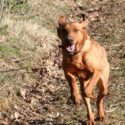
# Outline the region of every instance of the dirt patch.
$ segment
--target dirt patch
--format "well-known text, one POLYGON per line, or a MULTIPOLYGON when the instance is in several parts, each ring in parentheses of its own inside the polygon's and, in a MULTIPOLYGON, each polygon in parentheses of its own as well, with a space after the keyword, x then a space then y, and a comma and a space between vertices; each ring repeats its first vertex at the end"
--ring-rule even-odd
MULTIPOLYGON (((57 0, 54 1, 44 0, 42 2, 37 0, 35 1, 31 0, 26 2, 17 3, 14 0, 14 8, 8 9, 7 7, 5 14, 2 18, 3 22, 1 22, 0 31, 0 94, 0 109, 1 113, 0 120, 1 124, 6 125, 54 125, 79 125, 83 124, 86 119, 86 109, 83 102, 81 106, 76 107, 69 98, 69 89, 62 70, 61 63, 61 53, 58 47, 60 43, 57 37, 56 32, 56 23, 58 15, 63 14, 69 15, 75 19, 80 20, 80 13, 86 13, 88 20, 88 31, 91 36, 98 41, 107 49, 108 57, 110 64, 110 71, 109 92, 105 100, 106 106, 106 112, 107 116, 105 122, 99 122, 96 124, 113 125, 125 125, 125 100, 124 102, 125 94, 125 44, 124 40, 125 32, 125 17, 124 0, 114 1, 116 0, 99 0, 89 1, 75 0, 71 2, 64 0, 63 1, 57 0)), ((92 102, 94 111, 96 114, 96 109, 95 102, 92 102)), ((8 4, 12 6, 13 2, 8 4)))

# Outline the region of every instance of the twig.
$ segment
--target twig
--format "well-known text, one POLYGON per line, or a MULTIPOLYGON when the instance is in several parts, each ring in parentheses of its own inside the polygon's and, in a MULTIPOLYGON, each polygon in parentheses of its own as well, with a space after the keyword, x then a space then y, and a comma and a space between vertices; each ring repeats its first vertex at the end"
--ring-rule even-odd
POLYGON ((9 85, 7 83, 3 85, 0 89, 1 91, 5 86, 9 85))
POLYGON ((108 113, 115 111, 118 107, 115 107, 113 108, 105 111, 108 113))

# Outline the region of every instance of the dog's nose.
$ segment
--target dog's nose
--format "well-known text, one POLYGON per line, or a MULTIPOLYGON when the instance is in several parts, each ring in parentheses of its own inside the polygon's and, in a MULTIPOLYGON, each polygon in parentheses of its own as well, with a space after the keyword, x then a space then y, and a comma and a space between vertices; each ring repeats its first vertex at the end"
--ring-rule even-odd
POLYGON ((68 38, 68 42, 71 44, 73 44, 73 39, 70 35, 68 38))

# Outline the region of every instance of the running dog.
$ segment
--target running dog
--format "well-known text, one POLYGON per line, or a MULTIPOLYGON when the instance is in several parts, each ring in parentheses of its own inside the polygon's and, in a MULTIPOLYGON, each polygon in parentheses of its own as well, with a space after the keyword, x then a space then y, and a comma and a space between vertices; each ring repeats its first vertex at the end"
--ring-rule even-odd
POLYGON ((87 27, 86 18, 84 14, 82 16, 82 21, 80 22, 75 22, 67 21, 67 18, 64 16, 60 16, 58 20, 58 24, 57 31, 58 37, 61 39, 62 43, 60 46, 62 49, 63 59, 62 64, 65 76, 68 82, 70 89, 71 93, 71 97, 74 101, 76 104, 80 104, 81 96, 80 96, 81 94, 85 102, 85 104, 87 108, 88 116, 87 125, 95 125, 95 121, 94 114, 91 107, 90 100, 91 99, 95 100, 94 99, 96 98, 93 92, 93 89, 97 86, 99 90, 99 95, 98 93, 97 101, 98 119, 102 120, 103 118, 104 120, 105 113, 104 108, 104 104, 103 100, 107 93, 108 86, 107 81, 108 83, 109 73, 109 65, 105 49, 96 41, 91 38, 90 37, 87 32, 87 27), (80 84, 80 91, 77 83, 77 79, 79 80, 80 84))

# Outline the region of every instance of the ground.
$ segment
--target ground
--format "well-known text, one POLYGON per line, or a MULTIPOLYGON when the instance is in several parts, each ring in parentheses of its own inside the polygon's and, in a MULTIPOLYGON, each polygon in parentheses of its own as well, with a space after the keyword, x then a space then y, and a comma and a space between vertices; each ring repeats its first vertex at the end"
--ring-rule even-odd
MULTIPOLYGON (((66 15, 71 17, 76 20, 81 20, 80 14, 85 13, 87 17, 88 25, 88 31, 91 37, 98 41, 103 46, 106 48, 110 65, 110 70, 109 89, 108 94, 105 99, 106 119, 102 122, 97 122, 97 125, 125 125, 125 39, 125 0, 76 0, 69 1, 67 0, 18 0, 1 0, 0 3, 0 125, 81 125, 85 123, 86 117, 86 109, 84 103, 79 106, 75 106, 72 102, 69 97, 70 96, 69 89, 62 70, 61 63, 62 55, 58 45, 60 45, 60 41, 57 36, 56 31, 58 16, 61 15, 66 15)), ((92 102, 94 112, 96 113, 96 102, 92 102)), ((98 93, 97 89, 94 93, 98 93)))

